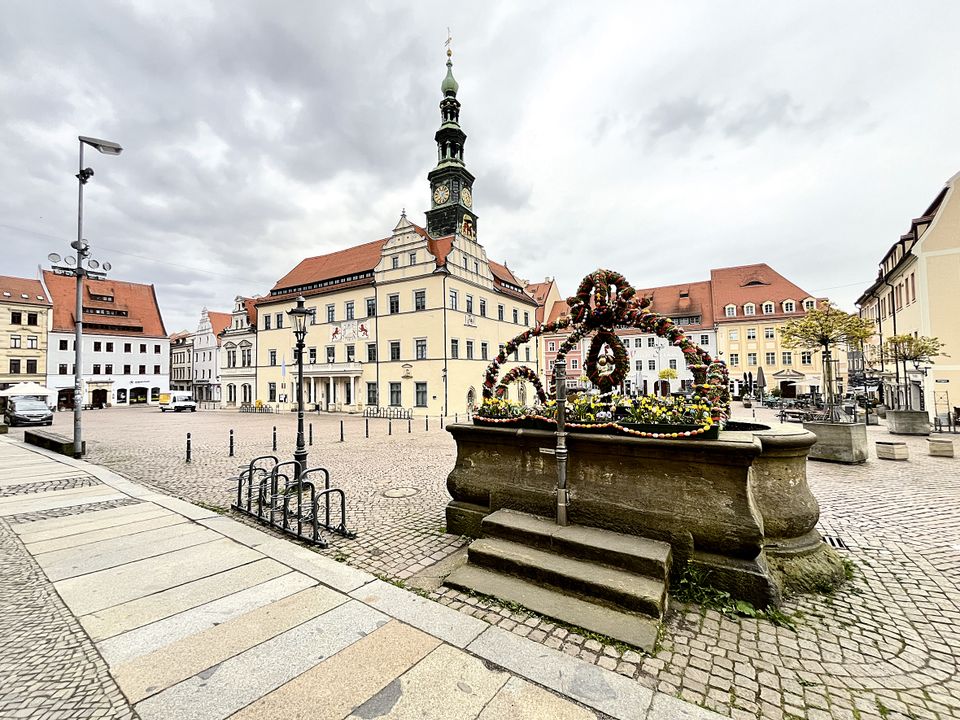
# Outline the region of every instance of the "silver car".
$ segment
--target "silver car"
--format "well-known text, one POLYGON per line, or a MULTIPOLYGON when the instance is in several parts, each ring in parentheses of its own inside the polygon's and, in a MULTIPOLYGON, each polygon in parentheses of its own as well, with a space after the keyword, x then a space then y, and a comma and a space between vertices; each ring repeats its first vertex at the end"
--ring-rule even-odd
POLYGON ((25 425, 53 425, 53 414, 47 404, 41 400, 30 398, 12 398, 8 401, 4 416, 6 421, 10 426, 25 425))

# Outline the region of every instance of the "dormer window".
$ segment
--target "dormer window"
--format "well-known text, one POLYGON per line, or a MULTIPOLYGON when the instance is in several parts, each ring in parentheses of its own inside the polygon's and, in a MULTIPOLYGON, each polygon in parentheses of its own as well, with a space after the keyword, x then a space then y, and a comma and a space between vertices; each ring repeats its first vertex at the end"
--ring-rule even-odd
POLYGON ((725 317, 735 317, 737 313, 736 312, 736 306, 732 304, 725 306, 725 317))
POLYGON ((748 303, 744 305, 744 315, 751 316, 755 315, 756 308, 754 303, 748 303))
POLYGON ((763 303, 762 308, 762 312, 766 315, 774 313, 774 303, 768 301, 768 302, 763 303))
POLYGON ((783 304, 783 309, 785 313, 791 313, 795 312, 796 306, 795 302, 792 300, 786 300, 783 304))
POLYGON ((814 309, 816 305, 816 301, 812 299, 806 299, 803 304, 805 311, 809 311, 814 309))

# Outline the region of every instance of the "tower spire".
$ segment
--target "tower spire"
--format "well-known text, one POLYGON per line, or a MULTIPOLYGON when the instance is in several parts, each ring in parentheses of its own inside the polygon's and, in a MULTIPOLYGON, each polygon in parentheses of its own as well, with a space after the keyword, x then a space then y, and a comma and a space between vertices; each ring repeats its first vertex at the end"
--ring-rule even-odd
POLYGON ((472 188, 474 177, 466 168, 464 161, 464 148, 466 136, 459 123, 459 115, 461 104, 457 98, 459 86, 452 73, 452 37, 448 29, 448 36, 445 43, 447 58, 446 64, 447 72, 441 84, 442 99, 440 103, 441 125, 434 136, 437 146, 437 165, 428 175, 432 196, 431 208, 427 213, 427 230, 435 237, 457 232, 471 239, 476 238, 476 218, 472 209, 472 188))

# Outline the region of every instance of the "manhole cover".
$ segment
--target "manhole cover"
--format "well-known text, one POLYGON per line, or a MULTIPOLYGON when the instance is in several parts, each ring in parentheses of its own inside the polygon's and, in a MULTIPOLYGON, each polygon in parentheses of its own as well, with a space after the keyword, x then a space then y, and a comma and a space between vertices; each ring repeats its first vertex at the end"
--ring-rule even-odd
POLYGON ((382 493, 383 496, 389 498, 400 498, 412 496, 418 493, 419 489, 408 487, 398 487, 396 488, 392 488, 387 490, 382 493))

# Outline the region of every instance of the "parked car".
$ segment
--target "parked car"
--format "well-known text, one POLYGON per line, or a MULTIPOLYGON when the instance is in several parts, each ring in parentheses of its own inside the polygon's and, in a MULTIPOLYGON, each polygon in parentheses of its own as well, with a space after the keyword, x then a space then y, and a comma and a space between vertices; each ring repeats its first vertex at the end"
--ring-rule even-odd
POLYGON ((10 426, 25 425, 53 425, 53 414, 45 401, 34 398, 13 397, 9 399, 4 414, 4 419, 10 426))
POLYGON ((160 395, 160 407, 161 413, 170 410, 175 412, 186 411, 195 412, 198 406, 189 392, 172 392, 160 395))

